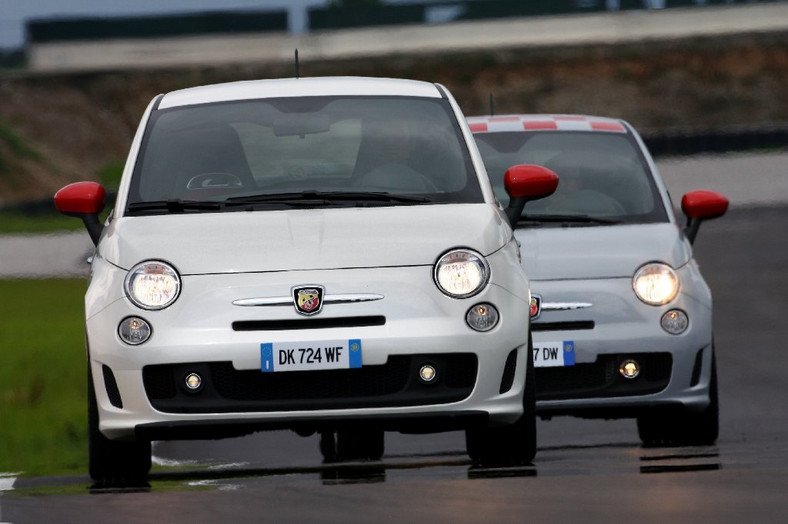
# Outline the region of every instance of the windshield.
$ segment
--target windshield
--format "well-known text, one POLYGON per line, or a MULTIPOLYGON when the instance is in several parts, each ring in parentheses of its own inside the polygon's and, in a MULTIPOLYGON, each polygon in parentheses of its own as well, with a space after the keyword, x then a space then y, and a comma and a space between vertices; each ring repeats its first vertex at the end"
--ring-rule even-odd
POLYGON ((570 222, 583 225, 660 222, 668 219, 647 166, 631 136, 619 133, 546 131, 542 132, 517 132, 479 133, 474 135, 497 197, 504 206, 508 204, 509 198, 504 189, 503 178, 506 169, 517 164, 536 164, 551 168, 559 177, 559 184, 555 193, 549 197, 527 203, 519 223, 530 221, 559 224, 570 222))
POLYGON ((409 97, 299 97, 226 102, 155 111, 147 128, 132 181, 127 208, 129 214, 145 214, 304 207, 389 205, 420 205, 434 203, 476 203, 484 200, 455 116, 447 100, 409 97))

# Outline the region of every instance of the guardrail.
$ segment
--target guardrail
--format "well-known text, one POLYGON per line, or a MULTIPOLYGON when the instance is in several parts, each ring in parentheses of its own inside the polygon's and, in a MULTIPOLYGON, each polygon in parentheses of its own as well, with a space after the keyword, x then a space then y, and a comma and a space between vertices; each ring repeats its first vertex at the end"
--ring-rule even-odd
POLYGON ((651 9, 666 9, 680 7, 702 7, 706 6, 778 2, 783 0, 457 0, 453 1, 412 3, 401 5, 374 5, 346 7, 339 5, 308 8, 309 28, 315 30, 356 28, 373 26, 458 21, 485 20, 496 18, 527 17, 651 9))
POLYGON ((85 17, 45 20, 33 20, 27 24, 28 41, 34 43, 76 41, 111 40, 130 38, 147 38, 236 33, 256 33, 270 31, 286 31, 288 26, 288 14, 282 10, 248 12, 242 11, 231 11, 191 13, 172 15, 127 16, 123 17, 85 17))
POLYGON ((761 149, 788 148, 788 124, 772 124, 753 126, 733 126, 714 130, 704 129, 685 129, 650 132, 643 132, 642 137, 654 158, 665 156, 683 156, 710 153, 734 152, 761 149))

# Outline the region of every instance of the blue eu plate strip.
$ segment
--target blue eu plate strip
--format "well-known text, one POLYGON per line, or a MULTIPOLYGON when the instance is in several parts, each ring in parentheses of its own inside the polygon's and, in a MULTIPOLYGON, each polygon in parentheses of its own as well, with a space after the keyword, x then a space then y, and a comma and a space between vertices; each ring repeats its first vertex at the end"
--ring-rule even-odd
POLYGON ((573 366, 575 363, 575 358, 574 341, 563 341, 564 362, 564 366, 573 366))
POLYGON ((261 346, 261 372, 273 372, 274 370, 273 347, 272 343, 262 343, 261 346))
POLYGON ((349 368, 358 368, 362 367, 362 362, 361 339, 350 339, 348 343, 350 351, 349 354, 349 368))

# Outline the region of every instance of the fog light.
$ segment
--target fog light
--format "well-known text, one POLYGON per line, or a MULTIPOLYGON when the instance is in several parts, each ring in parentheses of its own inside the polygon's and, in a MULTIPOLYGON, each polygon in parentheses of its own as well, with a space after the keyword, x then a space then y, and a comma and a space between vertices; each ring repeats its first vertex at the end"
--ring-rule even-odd
POLYGON ((497 325, 499 318, 499 314, 497 310, 492 304, 486 303, 481 303, 473 306, 466 314, 466 321, 469 326, 476 331, 485 332, 491 330, 497 325))
POLYGON ((684 311, 676 309, 672 309, 663 314, 661 321, 662 328, 668 333, 676 335, 683 333, 688 328, 688 317, 684 311))
POLYGON ((147 341, 151 334, 151 327, 144 319, 137 317, 127 317, 120 322, 118 329, 118 333, 121 339, 128 344, 133 345, 138 345, 147 341))
POLYGON ((622 376, 627 379, 633 379, 639 375, 640 369, 639 365, 636 361, 632 360, 626 360, 619 365, 619 371, 622 376))
POLYGON ((201 389, 202 385, 202 380, 201 376, 196 373, 191 373, 186 376, 185 380, 185 384, 186 388, 190 391, 195 392, 201 389))
POLYGON ((434 366, 427 364, 420 367, 419 373, 419 377, 423 382, 427 383, 431 383, 437 376, 437 372, 434 366))

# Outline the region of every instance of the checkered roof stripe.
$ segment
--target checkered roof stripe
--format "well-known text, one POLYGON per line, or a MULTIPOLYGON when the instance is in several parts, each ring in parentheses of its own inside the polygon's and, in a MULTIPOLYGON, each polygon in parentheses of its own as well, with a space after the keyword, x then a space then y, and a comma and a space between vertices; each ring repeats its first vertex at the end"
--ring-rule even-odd
POLYGON ((610 118, 580 115, 499 115, 501 116, 471 117, 466 118, 472 131, 476 133, 481 132, 543 131, 548 130, 573 131, 599 131, 623 133, 627 133, 627 128, 618 120, 610 118))

